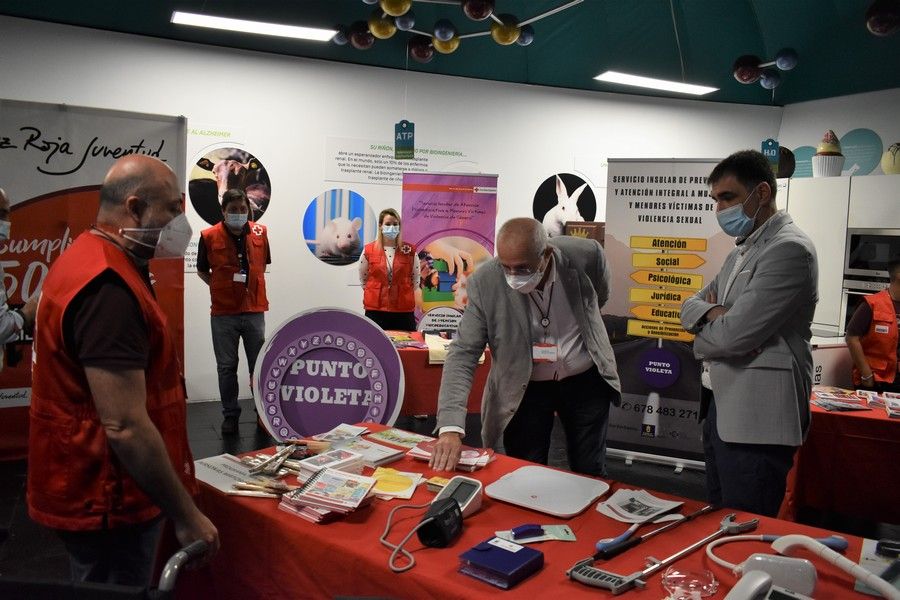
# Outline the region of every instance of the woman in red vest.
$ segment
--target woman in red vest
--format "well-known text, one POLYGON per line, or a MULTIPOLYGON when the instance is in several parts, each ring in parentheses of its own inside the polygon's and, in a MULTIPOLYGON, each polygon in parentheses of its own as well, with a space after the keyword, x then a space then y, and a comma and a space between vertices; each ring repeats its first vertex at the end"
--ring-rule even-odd
POLYGON ((386 330, 399 330, 412 331, 416 329, 414 314, 415 304, 415 290, 419 284, 419 272, 415 246, 401 241, 400 230, 400 217, 396 210, 388 208, 380 212, 378 220, 379 229, 376 240, 366 245, 359 262, 360 278, 364 288, 364 301, 365 315, 386 330))
POLYGON ((875 294, 864 296, 848 324, 845 338, 853 363, 852 378, 855 386, 867 389, 895 392, 900 391, 900 381, 898 381, 898 352, 900 352, 900 334, 897 327, 900 322, 900 259, 889 262, 888 269, 890 280, 889 287, 875 294))

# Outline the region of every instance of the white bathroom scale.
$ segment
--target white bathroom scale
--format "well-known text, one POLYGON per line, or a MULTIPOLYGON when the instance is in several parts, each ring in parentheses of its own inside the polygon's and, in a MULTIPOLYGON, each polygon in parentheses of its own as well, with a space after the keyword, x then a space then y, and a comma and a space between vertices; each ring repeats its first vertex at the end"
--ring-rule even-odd
POLYGON ((590 504, 608 491, 610 486, 605 482, 587 477, 542 466, 531 465, 522 467, 505 475, 485 488, 485 493, 491 498, 543 513, 563 518, 570 518, 584 511, 590 504))

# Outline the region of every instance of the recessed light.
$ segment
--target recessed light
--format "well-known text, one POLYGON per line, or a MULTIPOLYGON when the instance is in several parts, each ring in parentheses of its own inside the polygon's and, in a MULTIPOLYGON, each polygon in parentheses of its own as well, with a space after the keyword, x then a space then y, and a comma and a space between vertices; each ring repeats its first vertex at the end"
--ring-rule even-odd
POLYGON ((623 73, 612 71, 607 71, 593 78, 600 81, 673 92, 697 95, 704 95, 718 90, 718 88, 658 79, 623 73))
POLYGON ((222 17, 177 11, 172 13, 171 22, 177 24, 240 32, 325 42, 330 40, 335 34, 334 30, 288 25, 222 17))

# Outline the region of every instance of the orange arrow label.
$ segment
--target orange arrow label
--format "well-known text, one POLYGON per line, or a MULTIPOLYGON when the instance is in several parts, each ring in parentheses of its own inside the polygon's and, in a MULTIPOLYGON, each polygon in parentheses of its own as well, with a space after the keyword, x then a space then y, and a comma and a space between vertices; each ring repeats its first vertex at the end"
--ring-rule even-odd
POLYGON ((694 254, 641 253, 632 253, 632 266, 637 267, 695 269, 704 264, 705 260, 699 256, 694 254))
POLYGON ((665 287, 686 288, 696 290, 700 290, 703 286, 703 276, 698 274, 688 274, 640 270, 632 273, 631 278, 638 283, 646 285, 665 287))
POLYGON ((639 318, 650 321, 659 321, 673 323, 680 323, 680 309, 669 307, 660 307, 645 305, 642 305, 631 308, 630 312, 639 318))
POLYGON ((667 250, 679 250, 698 251, 705 252, 707 249, 707 239, 703 238, 686 238, 666 237, 644 236, 631 236, 630 241, 630 247, 638 249, 667 250))
POLYGON ((627 326, 627 334, 640 337, 659 338, 672 340, 689 342, 694 339, 694 335, 689 333, 679 326, 665 323, 656 323, 629 319, 627 326))
POLYGON ((629 293, 629 301, 637 303, 651 303, 673 305, 680 305, 693 293, 686 291, 653 289, 645 288, 630 288, 629 293))

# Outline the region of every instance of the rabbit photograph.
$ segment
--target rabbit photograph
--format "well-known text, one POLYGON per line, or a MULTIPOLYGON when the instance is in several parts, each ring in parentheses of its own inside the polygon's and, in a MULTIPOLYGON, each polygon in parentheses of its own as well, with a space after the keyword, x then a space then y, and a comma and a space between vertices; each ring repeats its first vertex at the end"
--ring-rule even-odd
POLYGON ((533 212, 534 218, 541 221, 549 237, 563 236, 565 222, 571 222, 593 221, 596 213, 596 200, 592 190, 586 181, 579 176, 567 173, 560 173, 546 179, 537 189, 533 203, 533 212))

